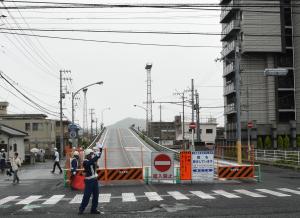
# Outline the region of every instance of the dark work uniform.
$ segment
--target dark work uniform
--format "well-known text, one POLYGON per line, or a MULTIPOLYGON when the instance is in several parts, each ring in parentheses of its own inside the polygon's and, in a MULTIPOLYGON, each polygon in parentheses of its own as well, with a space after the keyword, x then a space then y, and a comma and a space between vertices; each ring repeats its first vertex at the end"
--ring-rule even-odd
POLYGON ((97 162, 101 155, 102 150, 101 148, 100 153, 97 154, 90 160, 85 159, 83 162, 83 166, 85 171, 85 186, 84 195, 80 206, 79 209, 80 212, 83 212, 87 206, 88 205, 91 194, 93 194, 91 212, 97 211, 98 203, 99 189, 98 185, 96 168, 97 162))

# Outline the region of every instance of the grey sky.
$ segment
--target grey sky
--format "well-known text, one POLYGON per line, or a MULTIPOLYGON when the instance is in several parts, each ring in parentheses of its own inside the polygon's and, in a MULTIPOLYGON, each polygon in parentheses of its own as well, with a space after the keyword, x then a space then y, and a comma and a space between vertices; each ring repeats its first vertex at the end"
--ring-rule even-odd
MULTIPOLYGON (((200 93, 200 106, 223 106, 222 89, 222 64, 213 60, 220 57, 220 48, 188 48, 127 45, 85 42, 38 38, 40 42, 59 66, 53 63, 40 46, 34 37, 29 38, 41 52, 46 62, 51 62, 51 73, 58 76, 60 68, 68 69, 72 71, 73 86, 68 89, 77 89, 89 83, 104 80, 104 86, 90 88, 88 92, 88 108, 95 108, 96 114, 100 120, 101 110, 106 107, 112 107, 111 111, 105 111, 104 122, 111 124, 123 118, 130 117, 145 118, 145 111, 133 107, 134 104, 142 105, 146 98, 146 74, 144 67, 147 62, 153 63, 152 75, 153 85, 153 99, 159 101, 176 101, 180 99, 172 94, 177 90, 181 91, 190 86, 190 80, 194 77, 196 86, 200 93)), ((206 32, 220 32, 221 28, 219 24, 219 11, 198 11, 166 9, 130 9, 101 9, 27 10, 21 10, 22 15, 31 28, 50 28, 121 30, 177 31, 206 32), (69 20, 65 18, 78 18, 69 20)), ((28 37, 24 37, 1 34, 0 49, 1 70, 12 79, 16 81, 33 95, 40 99, 34 99, 47 108, 58 111, 59 81, 47 72, 43 72, 40 68, 45 68, 45 63, 41 62, 40 67, 35 59, 40 59, 33 47, 27 47, 29 54, 22 48, 29 44, 28 37), (34 65, 19 51, 21 50, 35 63, 34 65)), ((33 32, 37 34, 84 38, 102 40, 149 43, 193 45, 204 45, 221 46, 220 36, 135 34, 59 32, 33 32)), ((0 86, 0 100, 6 100, 11 103, 10 112, 38 112, 28 106, 0 86)), ((11 15, 3 9, 1 13, 8 17, 0 19, 7 27, 17 27, 14 22, 17 21, 21 27, 28 27, 16 9, 11 11, 11 15)), ((163 105, 163 120, 170 120, 181 111, 181 107, 170 105, 163 105)), ((209 116, 217 117, 219 122, 223 125, 223 108, 216 109, 204 109, 200 112, 203 119, 209 116)), ((82 125, 83 111, 82 113, 83 94, 76 110, 76 117, 82 125)), ((65 102, 65 114, 71 119, 71 110, 70 95, 65 102)), ((154 121, 159 119, 158 105, 153 104, 154 121)), ((205 1, 184 1, 187 3, 219 3, 218 0, 205 1)), ((101 1, 81 1, 77 2, 96 3, 101 1)), ((127 1, 140 3, 144 2, 151 3, 150 1, 127 1)), ((4 82, 0 81, 1 86, 8 87, 4 82)), ((183 2, 179 1, 168 1, 170 3, 183 2)), ((155 3, 167 1, 152 1, 155 3)))

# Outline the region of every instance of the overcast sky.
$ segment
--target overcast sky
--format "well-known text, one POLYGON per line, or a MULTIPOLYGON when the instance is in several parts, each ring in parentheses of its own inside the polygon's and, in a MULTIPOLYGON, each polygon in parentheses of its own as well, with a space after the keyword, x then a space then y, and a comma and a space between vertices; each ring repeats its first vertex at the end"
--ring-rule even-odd
MULTIPOLYGON (((108 125, 127 117, 145 118, 145 110, 133 107, 134 103, 145 107, 146 95, 146 74, 145 67, 146 63, 152 63, 152 96, 154 101, 177 101, 181 99, 173 93, 189 88, 191 79, 195 79, 195 86, 200 94, 200 106, 223 106, 222 89, 222 64, 214 60, 220 57, 221 46, 220 36, 147 34, 100 33, 14 31, 20 33, 102 40, 145 43, 211 46, 216 47, 191 48, 147 46, 101 43, 39 38, 35 37, 0 34, 0 70, 16 82, 18 87, 34 100, 50 110, 58 112, 59 90, 59 69, 71 70, 72 84, 66 82, 69 91, 76 90, 92 82, 104 81, 104 86, 94 86, 88 90, 88 108, 94 108, 100 123, 101 110, 110 106, 112 110, 104 112, 104 122, 108 125)), ((1 10, 1 14, 8 17, 1 18, 2 28, 70 29, 151 31, 202 32, 218 33, 222 30, 219 21, 219 11, 213 10, 190 10, 130 8, 116 9, 80 9, 35 9, 19 10, 1 10)), ((0 99, 10 102, 9 113, 40 113, 34 109, 13 95, 17 93, 2 80, 0 84, 0 99)), ((181 107, 168 104, 163 104, 162 117, 164 121, 172 121, 181 111, 181 107)), ((223 108, 216 109, 201 109, 201 118, 216 117, 219 123, 223 126, 223 108)), ((82 126, 83 114, 83 97, 82 92, 76 108, 76 118, 82 126)), ((71 120, 71 96, 67 95, 64 104, 64 114, 71 120)), ((167 3, 184 3, 181 1, 157 1, 127 1, 131 3, 167 3)), ((158 104, 153 104, 153 120, 159 120, 159 111, 158 104)), ((219 3, 219 0, 207 0, 205 1, 183 1, 186 3, 219 3)), ((81 1, 76 2, 93 3, 101 3, 113 1, 81 1)), ((187 122, 191 112, 188 108, 187 122)), ((13 5, 6 2, 6 6, 13 5)))

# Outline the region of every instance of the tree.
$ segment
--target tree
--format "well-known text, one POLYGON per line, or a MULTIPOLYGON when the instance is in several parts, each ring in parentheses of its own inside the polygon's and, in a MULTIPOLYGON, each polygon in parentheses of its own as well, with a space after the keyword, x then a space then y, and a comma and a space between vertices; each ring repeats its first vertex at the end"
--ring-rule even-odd
POLYGON ((261 149, 263 148, 263 141, 261 136, 258 137, 257 146, 260 150, 261 149))
POLYGON ((283 142, 284 149, 288 149, 290 145, 290 140, 288 135, 285 135, 283 142))
POLYGON ((278 147, 278 148, 283 149, 283 137, 281 136, 279 136, 277 141, 278 147))
POLYGON ((265 148, 270 149, 272 148, 272 142, 270 136, 266 136, 264 143, 265 144, 265 148))

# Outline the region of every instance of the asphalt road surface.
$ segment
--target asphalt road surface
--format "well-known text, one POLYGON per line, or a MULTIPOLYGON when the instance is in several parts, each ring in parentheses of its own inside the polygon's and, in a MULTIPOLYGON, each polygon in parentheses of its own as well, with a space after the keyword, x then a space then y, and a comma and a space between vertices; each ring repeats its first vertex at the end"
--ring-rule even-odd
MULTIPOLYGON (((150 146, 141 141, 137 135, 129 129, 112 129, 108 128, 101 138, 99 142, 103 143, 106 149, 106 154, 107 168, 118 168, 135 167, 150 166, 151 160, 151 151, 155 151, 150 146)), ((100 162, 100 167, 105 166, 105 155, 103 152, 100 162)))

